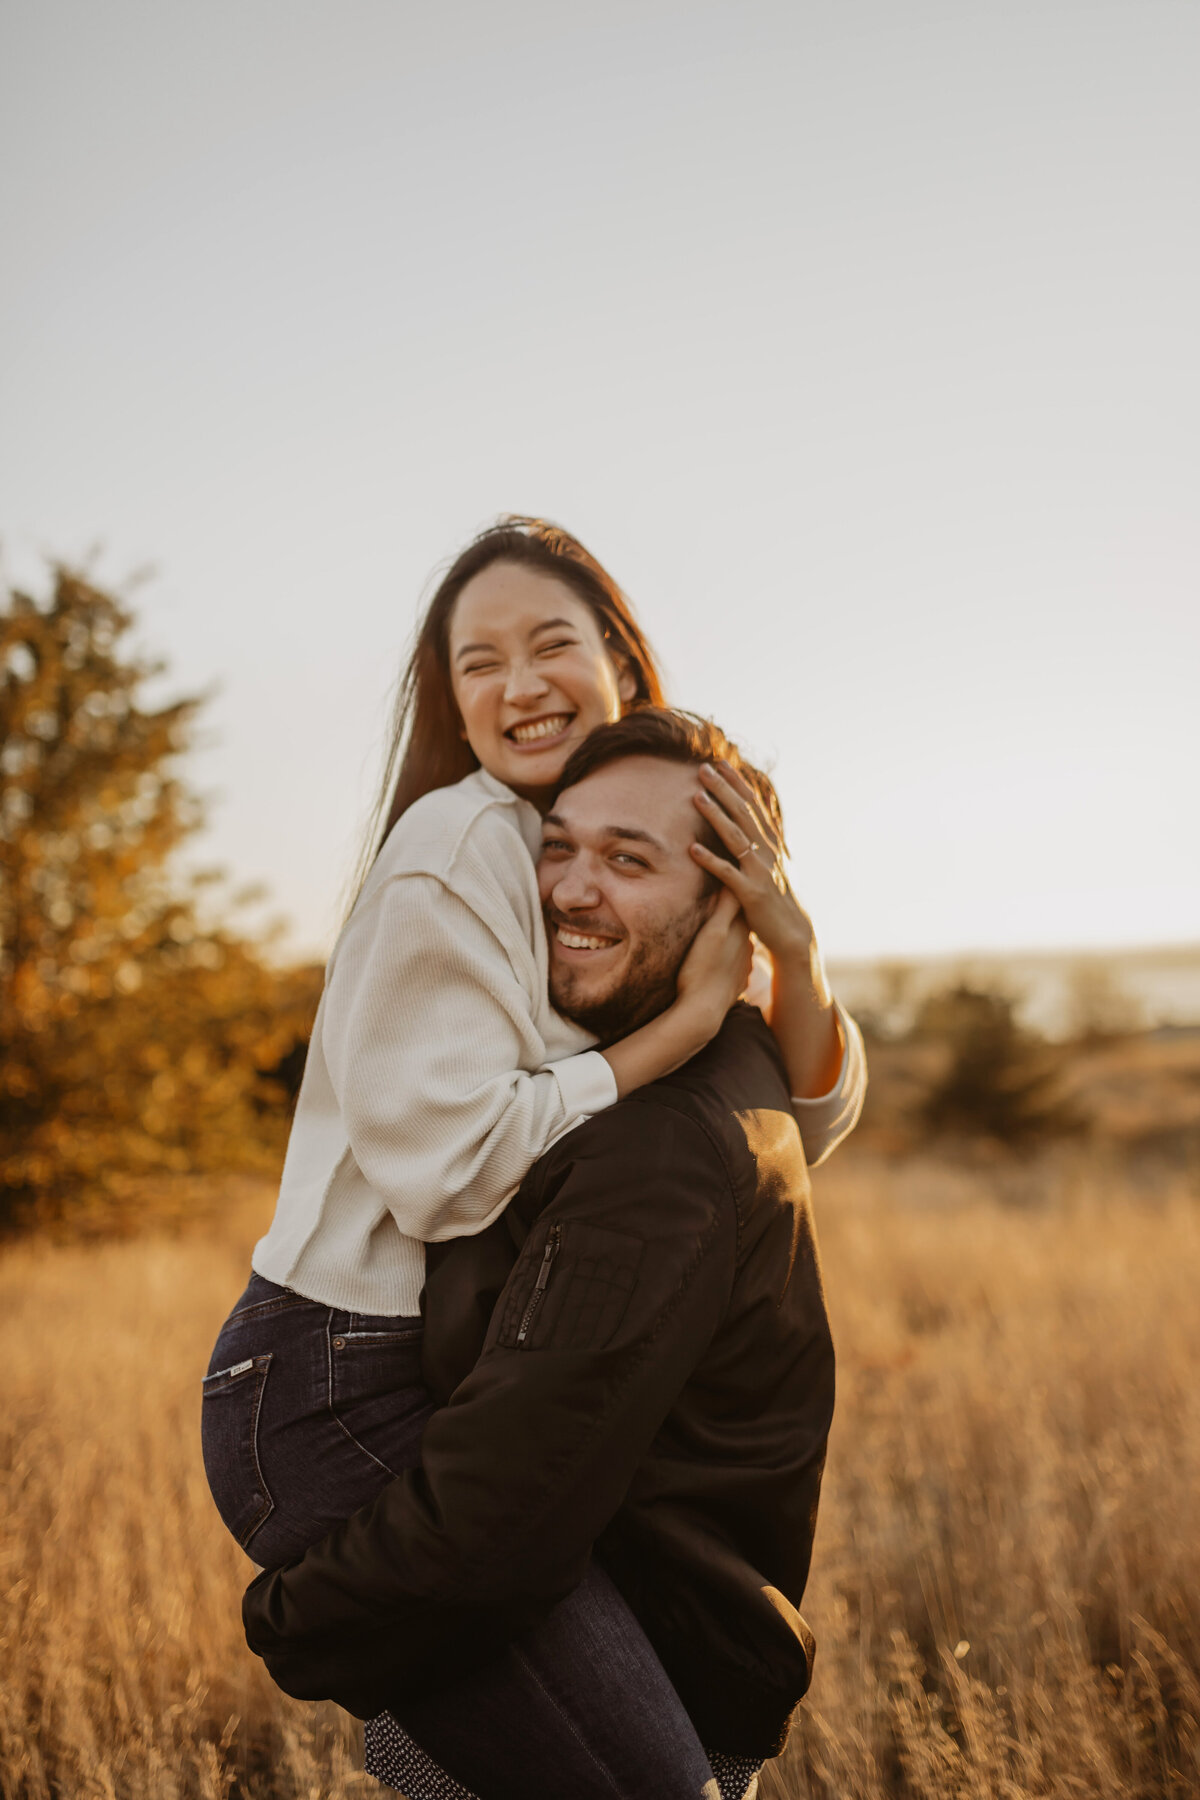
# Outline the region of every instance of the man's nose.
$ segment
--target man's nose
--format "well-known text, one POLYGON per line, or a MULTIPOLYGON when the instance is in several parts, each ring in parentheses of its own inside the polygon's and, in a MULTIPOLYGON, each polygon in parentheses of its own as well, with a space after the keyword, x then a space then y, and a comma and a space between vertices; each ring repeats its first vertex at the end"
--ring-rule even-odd
POLYGON ((562 873, 551 891, 551 902, 561 912, 596 909, 600 902, 600 891, 593 874, 584 863, 576 859, 562 873))
POLYGON ((523 659, 512 663, 509 667, 504 690, 504 698, 508 703, 516 705, 527 705, 543 696, 548 690, 548 681, 532 662, 523 659))

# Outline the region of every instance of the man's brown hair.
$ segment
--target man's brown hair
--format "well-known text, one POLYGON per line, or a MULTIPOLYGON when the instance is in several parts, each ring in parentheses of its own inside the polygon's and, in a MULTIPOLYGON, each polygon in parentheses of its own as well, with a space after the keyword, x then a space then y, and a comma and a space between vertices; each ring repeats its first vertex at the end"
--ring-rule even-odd
MULTIPOLYGON (((771 779, 746 759, 737 747, 713 721, 683 710, 640 705, 620 719, 594 728, 567 760, 551 808, 561 794, 600 769, 628 757, 645 756, 679 764, 697 766, 723 759, 752 787, 764 811, 783 839, 782 811, 771 779)), ((731 861, 737 860, 705 819, 698 834, 707 847, 731 861)))

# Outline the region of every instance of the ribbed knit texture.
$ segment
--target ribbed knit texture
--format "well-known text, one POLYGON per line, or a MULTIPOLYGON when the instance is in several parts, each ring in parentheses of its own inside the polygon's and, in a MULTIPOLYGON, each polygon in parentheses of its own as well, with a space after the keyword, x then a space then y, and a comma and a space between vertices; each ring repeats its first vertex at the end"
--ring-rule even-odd
MULTIPOLYGON (((251 1257, 254 1271, 323 1304, 371 1314, 416 1316, 424 1283, 424 1243, 477 1233, 493 1221, 535 1160, 564 1132, 617 1100, 615 1077, 590 1035, 553 1011, 548 998, 548 954, 534 863, 541 841, 541 819, 534 808, 482 770, 414 804, 390 833, 330 958, 290 1137, 275 1217, 251 1257)), ((827 1096, 793 1102, 809 1165, 822 1161, 858 1120, 866 1085, 865 1055, 858 1027, 839 1006, 846 1051, 837 1084, 827 1096)))
POLYGON ((390 834, 330 959, 290 1138, 275 1217, 251 1259, 257 1272, 321 1303, 374 1314, 416 1315, 424 1282, 424 1243, 480 1231, 492 1221, 538 1156, 566 1129, 616 1101, 615 1078, 590 1036, 555 1013, 548 1002, 547 950, 533 859, 542 835, 537 811, 481 770, 454 786, 431 793, 409 810, 390 834))
POLYGON ((841 1029, 844 1047, 843 1058, 836 1084, 826 1095, 815 1098, 792 1098, 792 1107, 798 1122, 806 1159, 810 1169, 819 1166, 856 1125, 861 1113, 867 1086, 867 1060, 861 1032, 856 1022, 835 999, 834 1007, 841 1029))

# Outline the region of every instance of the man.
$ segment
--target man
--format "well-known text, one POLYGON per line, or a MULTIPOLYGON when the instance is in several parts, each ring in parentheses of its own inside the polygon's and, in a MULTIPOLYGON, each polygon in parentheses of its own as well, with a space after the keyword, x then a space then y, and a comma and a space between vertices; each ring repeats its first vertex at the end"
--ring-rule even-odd
MULTIPOLYGON (((796 1608, 805 1586, 833 1396, 833 1362, 811 1221, 807 1171, 779 1048, 756 1010, 739 1005, 699 1057, 568 1133, 539 1159, 498 1223, 479 1237, 431 1248, 426 1294, 428 1376, 443 1406, 427 1427, 421 1463, 292 1567, 262 1575, 245 1596, 246 1635, 286 1692, 334 1699, 365 1718, 391 1707, 426 1747, 468 1781, 490 1754, 478 1741, 459 1757, 439 1696, 472 1693, 511 1642, 534 1644, 589 1581, 611 1581, 707 1746, 752 1762, 778 1753, 810 1673, 812 1639, 796 1608)), ((602 1035, 627 1030, 670 1003, 681 961, 718 885, 692 849, 697 837, 719 842, 694 805, 698 767, 726 748, 718 733, 680 715, 646 711, 593 733, 572 759, 546 826, 540 871, 555 1003, 602 1035)), ((476 1699, 461 1700, 459 1735, 477 1734, 476 1699)))

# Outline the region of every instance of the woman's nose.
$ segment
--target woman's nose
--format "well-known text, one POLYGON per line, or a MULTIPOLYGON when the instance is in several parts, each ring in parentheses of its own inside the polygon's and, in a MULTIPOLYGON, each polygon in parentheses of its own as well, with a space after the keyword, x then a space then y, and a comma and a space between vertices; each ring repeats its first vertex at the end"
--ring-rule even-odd
POLYGON ((522 661, 511 664, 506 679, 504 694, 505 700, 512 704, 526 704, 543 696, 548 690, 548 683, 545 678, 531 662, 522 661))

